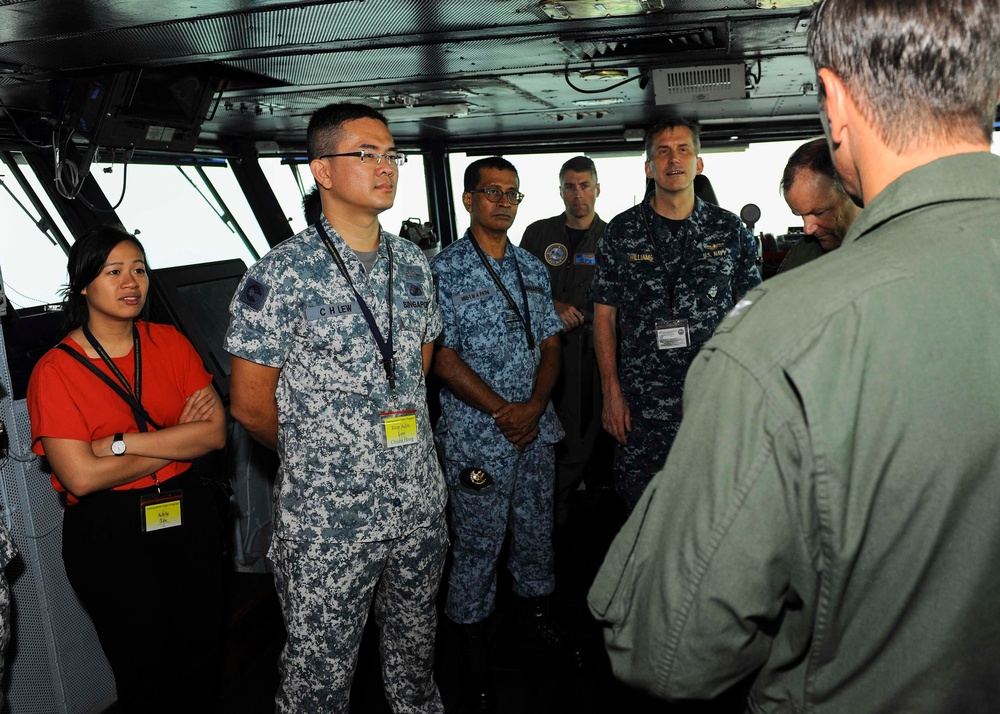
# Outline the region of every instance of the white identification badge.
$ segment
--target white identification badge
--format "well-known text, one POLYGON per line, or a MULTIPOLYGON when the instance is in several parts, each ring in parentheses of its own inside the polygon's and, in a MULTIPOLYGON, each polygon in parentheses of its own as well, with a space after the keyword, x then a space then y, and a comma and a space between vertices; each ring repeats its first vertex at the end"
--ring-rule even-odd
POLYGON ((665 350, 682 348, 690 346, 690 336, 688 323, 687 319, 678 321, 660 322, 656 323, 656 337, 658 350, 665 350))
POLYGON ((404 410, 406 411, 387 412, 381 413, 380 417, 382 421, 385 444, 388 448, 393 448, 418 443, 418 435, 416 410, 404 410))

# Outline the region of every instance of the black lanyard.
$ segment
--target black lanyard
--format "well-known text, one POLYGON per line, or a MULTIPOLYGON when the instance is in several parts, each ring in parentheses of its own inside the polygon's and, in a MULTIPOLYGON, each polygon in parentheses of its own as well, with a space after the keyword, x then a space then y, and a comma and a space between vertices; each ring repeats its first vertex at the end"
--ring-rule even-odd
POLYGON ((105 364, 127 392, 141 405, 142 379, 142 373, 141 344, 137 327, 133 321, 132 329, 133 339, 134 373, 134 388, 129 382, 100 343, 94 336, 86 323, 82 325, 83 334, 105 364))
POLYGON ((524 305, 524 312, 523 316, 516 303, 490 263, 485 253, 471 232, 469 238, 472 243, 479 258, 487 270, 495 284, 500 290, 524 327, 529 351, 533 351, 535 346, 534 337, 531 328, 530 311, 527 293, 517 259, 512 246, 508 240, 505 249, 505 255, 510 254, 513 261, 524 305))
POLYGON ((389 385, 395 401, 396 382, 393 343, 392 313, 393 291, 393 263, 392 250, 389 241, 385 241, 388 258, 388 339, 384 338, 369 307, 358 291, 350 277, 347 267, 335 246, 320 221, 315 224, 316 229, 345 279, 352 290, 359 305, 382 357, 382 362, 389 385))

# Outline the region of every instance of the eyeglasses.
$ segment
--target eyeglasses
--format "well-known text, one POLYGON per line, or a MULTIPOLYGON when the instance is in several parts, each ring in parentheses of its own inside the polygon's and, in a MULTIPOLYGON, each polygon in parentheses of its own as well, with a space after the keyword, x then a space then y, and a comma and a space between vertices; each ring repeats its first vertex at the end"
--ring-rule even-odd
POLYGON ((474 189, 467 192, 472 193, 483 193, 488 201, 495 203, 499 203, 502 196, 506 196, 508 202, 512 205, 517 205, 522 202, 524 198, 524 194, 514 190, 510 190, 505 192, 497 188, 487 188, 483 189, 474 189))
POLYGON ((380 164, 383 158, 391 165, 400 166, 406 163, 407 158, 404 153, 379 153, 377 154, 364 151, 356 151, 354 152, 322 155, 318 157, 319 159, 340 157, 359 157, 361 162, 372 161, 376 164, 380 164))

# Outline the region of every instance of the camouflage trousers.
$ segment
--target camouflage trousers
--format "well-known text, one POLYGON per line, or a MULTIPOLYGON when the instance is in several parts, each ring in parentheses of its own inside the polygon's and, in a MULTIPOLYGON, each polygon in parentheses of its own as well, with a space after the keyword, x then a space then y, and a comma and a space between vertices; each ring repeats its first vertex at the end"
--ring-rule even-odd
MULTIPOLYGON (((11 637, 10 619, 11 613, 11 605, 10 588, 5 573, 0 568, 0 682, 3 682, 6 649, 11 637)), ((2 688, 0 688, 0 709, 3 709, 4 697, 2 688)))
POLYGON ((288 637, 279 662, 281 681, 276 700, 276 712, 320 714, 348 712, 350 690, 362 635, 373 599, 375 619, 380 629, 383 679, 387 700, 396 714, 443 713, 441 696, 433 677, 434 648, 437 623, 436 598, 447 548, 447 531, 443 513, 430 524, 397 539, 373 542, 300 542, 275 539, 269 555, 274 565, 274 577, 288 637))
POLYGON ((631 513, 648 484, 656 473, 662 469, 679 428, 680 421, 638 418, 633 413, 632 420, 632 430, 628 433, 626 445, 617 444, 614 465, 614 478, 616 491, 625 501, 627 513, 631 513))
POLYGON ((448 483, 452 530, 455 534, 445 613, 454 622, 464 624, 482 621, 492 612, 495 602, 498 559, 508 527, 512 533, 507 566, 514 577, 514 592, 523 598, 551 594, 555 585, 552 544, 554 470, 554 449, 550 446, 539 446, 507 459, 492 459, 487 463, 445 462, 445 475, 448 483), (460 486, 459 473, 469 466, 485 468, 494 479, 494 483, 481 491, 472 491, 460 486))

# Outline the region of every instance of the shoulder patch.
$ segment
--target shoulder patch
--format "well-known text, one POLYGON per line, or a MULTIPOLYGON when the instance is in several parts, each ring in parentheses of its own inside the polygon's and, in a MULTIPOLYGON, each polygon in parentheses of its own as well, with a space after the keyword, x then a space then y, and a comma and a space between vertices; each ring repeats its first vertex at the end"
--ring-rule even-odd
POLYGON ((715 331, 717 334, 731 331, 749 311, 752 306, 762 298, 766 291, 766 288, 759 286, 740 299, 736 304, 726 315, 715 331))
POLYGON ((240 293, 238 300, 248 307, 256 311, 261 310, 269 292, 269 287, 252 278, 249 277, 240 293))
POLYGON ((566 246, 561 243, 553 243, 546 248, 544 254, 546 263, 554 267, 562 265, 568 259, 568 250, 566 246))

